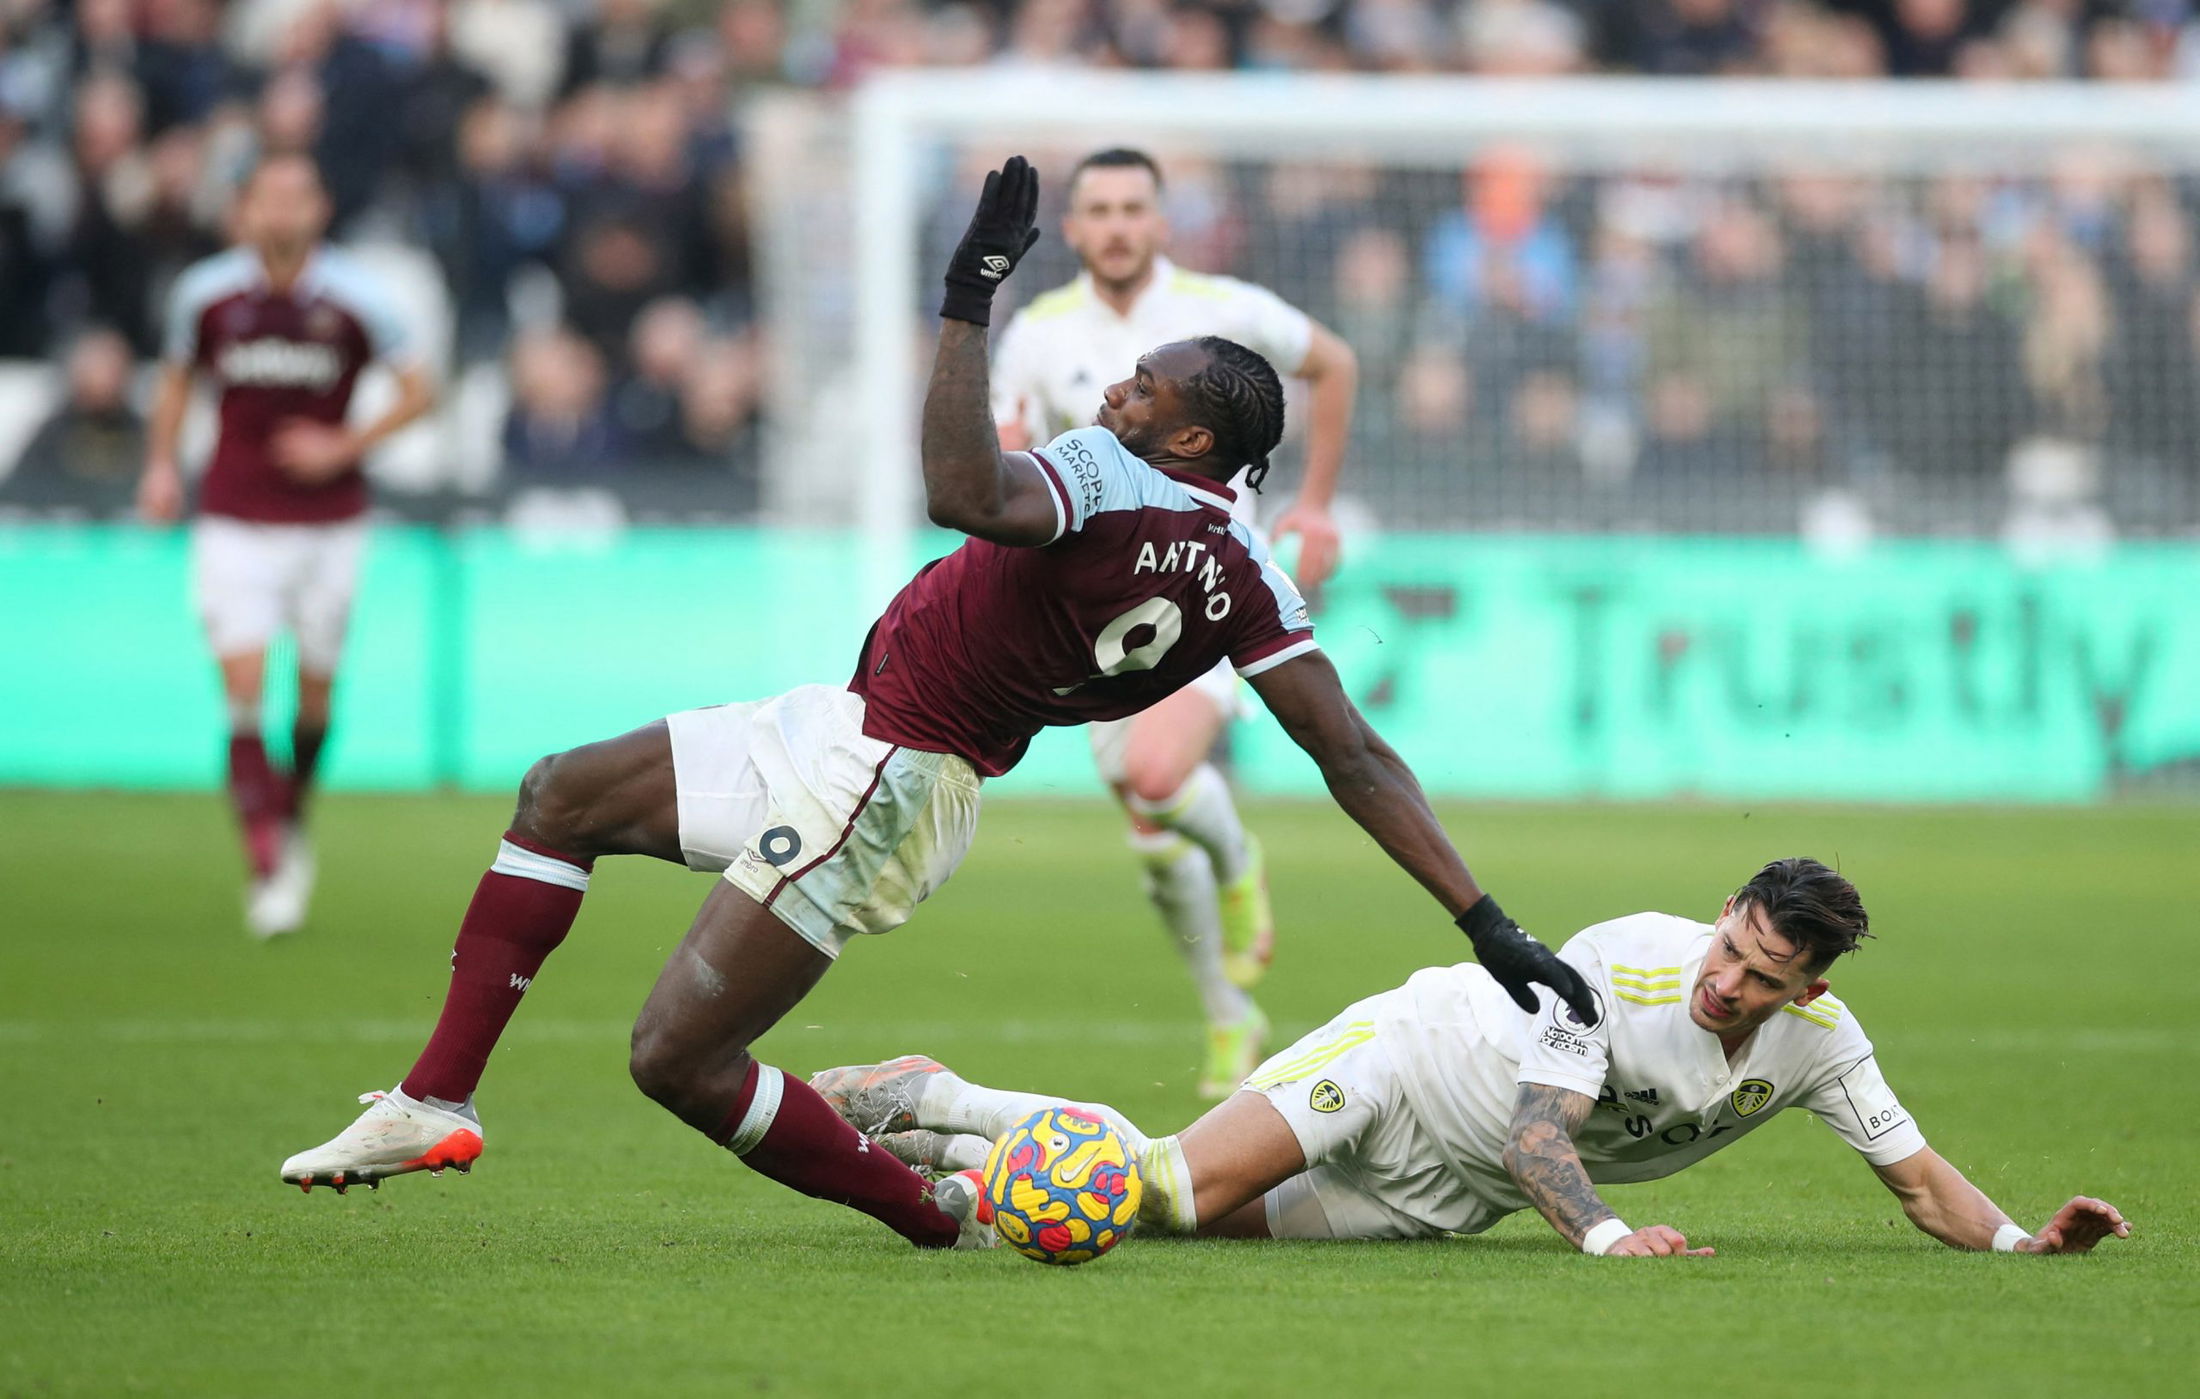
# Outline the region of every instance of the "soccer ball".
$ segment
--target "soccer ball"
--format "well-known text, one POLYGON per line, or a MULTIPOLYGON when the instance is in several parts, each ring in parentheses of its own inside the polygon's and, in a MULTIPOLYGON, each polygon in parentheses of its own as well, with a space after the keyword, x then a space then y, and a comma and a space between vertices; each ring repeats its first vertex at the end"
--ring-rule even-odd
POLYGON ((1100 1117, 1064 1105, 1035 1112, 994 1144, 983 1170, 984 1185, 999 1238, 1024 1256, 1046 1264, 1071 1265, 1086 1262, 1109 1250, 1129 1233, 1141 1203, 1142 1183, 1136 1161, 1124 1139, 1100 1117))

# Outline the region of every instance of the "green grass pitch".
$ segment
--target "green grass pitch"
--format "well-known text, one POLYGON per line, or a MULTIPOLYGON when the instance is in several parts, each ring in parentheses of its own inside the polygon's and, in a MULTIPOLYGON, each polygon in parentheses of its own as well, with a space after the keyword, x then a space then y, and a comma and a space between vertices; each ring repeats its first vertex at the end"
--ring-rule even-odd
MULTIPOLYGON (((393 1083, 433 1021, 455 920, 500 828, 502 801, 332 796, 321 809, 323 884, 311 932, 264 948, 239 930, 233 838, 212 797, 0 794, 0 1394, 785 1394, 1065 1392, 1244 1394, 2189 1394, 2200 1388, 2199 1007, 2193 992, 2200 812, 2135 808, 2097 811, 1450 807, 1449 825, 1506 907, 1554 944, 1587 922, 1648 907, 1702 916, 1766 857, 1817 853, 1858 879, 1882 936, 1835 974, 1927 1138, 2029 1226, 2074 1192, 2104 1195, 2137 1221, 2135 1237, 2082 1259, 1955 1255, 1912 1231, 1865 1167, 1824 1128, 1793 1113, 1685 1176, 1613 1193, 1632 1223, 1668 1222, 1721 1251, 1716 1260, 1619 1262, 1572 1256, 1531 1216, 1472 1240, 1410 1245, 1227 1244, 1138 1238, 1089 1268, 1050 1271, 1010 1255, 919 1255, 862 1217, 783 1192, 695 1137, 632 1090, 623 1067, 627 1023, 707 886, 697 876, 631 861, 603 865, 576 933, 539 978, 482 1091, 489 1151, 473 1176, 409 1177, 345 1197, 280 1188, 277 1163, 348 1121, 355 1093, 393 1083)), ((960 877, 905 930, 853 951, 760 1052, 793 1072, 923 1049, 981 1081, 1107 1099, 1156 1131, 1190 1120, 1197 1034, 1191 992, 1138 896, 1114 820, 1100 807, 999 801, 960 877)), ((1253 811, 1272 853, 1282 952, 1262 996, 1283 1037, 1464 947, 1433 906, 1331 809, 1283 805, 1253 811)))

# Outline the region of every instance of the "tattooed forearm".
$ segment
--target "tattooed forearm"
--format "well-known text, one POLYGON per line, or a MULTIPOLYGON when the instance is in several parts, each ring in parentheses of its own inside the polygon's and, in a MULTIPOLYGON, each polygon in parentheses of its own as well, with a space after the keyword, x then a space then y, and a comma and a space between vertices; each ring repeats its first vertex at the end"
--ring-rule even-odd
POLYGON ((1586 1121, 1595 1101, 1582 1093, 1540 1085, 1521 1086, 1503 1158, 1506 1167, 1524 1194, 1556 1231, 1578 1248, 1589 1229, 1616 1214, 1598 1197, 1573 1144, 1572 1133, 1586 1121))
POLYGON ((1002 491, 1002 473, 997 436, 989 409, 987 329, 955 320, 944 320, 922 420, 921 457, 928 502, 934 520, 948 525, 996 511, 1002 491))

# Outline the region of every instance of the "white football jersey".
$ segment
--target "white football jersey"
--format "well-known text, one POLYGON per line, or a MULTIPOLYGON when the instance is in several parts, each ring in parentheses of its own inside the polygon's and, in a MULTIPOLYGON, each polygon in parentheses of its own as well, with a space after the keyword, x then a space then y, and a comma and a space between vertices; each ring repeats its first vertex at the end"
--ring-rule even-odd
POLYGON ((1670 1175, 1735 1141, 1786 1107, 1812 1111, 1873 1165, 1893 1164, 1924 1148, 1924 1139, 1880 1074, 1870 1042, 1847 1007, 1830 994, 1772 1015, 1729 1063, 1717 1036, 1694 1025, 1687 1001, 1713 935, 1712 926, 1658 913, 1641 913, 1595 925, 1572 938, 1559 952, 1593 987, 1604 1014, 1595 1028, 1584 1028, 1562 1002, 1544 992, 1542 1011, 1528 1016, 1474 963, 1427 969, 1378 1001, 1377 1030, 1398 1068, 1407 1104, 1429 1138, 1475 1195, 1505 1211, 1528 1206, 1501 1161, 1519 1085, 1540 1083, 1596 1097, 1598 1106, 1573 1138, 1589 1176, 1597 1183, 1635 1183, 1670 1175))
MULTIPOLYGON (((1016 313, 994 348, 992 359, 992 406, 996 423, 1024 422, 1034 443, 1045 443, 1065 431, 1092 423, 1108 387, 1130 375, 1139 357, 1164 344, 1210 334, 1232 339, 1263 355, 1288 380, 1303 368, 1313 336, 1310 317, 1265 288, 1229 277, 1190 272, 1157 257, 1153 277, 1126 315, 1119 315, 1096 293, 1089 273, 1037 297, 1016 313)), ((1252 495, 1240 489, 1241 505, 1252 495)))

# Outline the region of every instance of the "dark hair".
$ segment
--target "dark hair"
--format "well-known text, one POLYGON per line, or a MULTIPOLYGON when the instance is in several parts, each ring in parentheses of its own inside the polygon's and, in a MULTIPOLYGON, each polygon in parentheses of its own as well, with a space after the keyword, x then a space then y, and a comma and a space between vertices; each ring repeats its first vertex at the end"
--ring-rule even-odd
POLYGON ((1072 170, 1065 188, 1073 189, 1078 179, 1086 170, 1094 168, 1141 168, 1150 173, 1157 191, 1164 185, 1163 177, 1158 163, 1146 152, 1126 147, 1113 147, 1094 152, 1081 159, 1072 170))
POLYGON ((1812 858, 1794 857, 1769 862, 1733 895, 1737 912, 1753 906, 1763 911, 1770 928, 1802 949, 1811 972, 1824 971, 1838 956, 1854 951, 1869 933, 1869 918, 1856 887, 1842 875, 1812 858))
POLYGON ((1207 365, 1178 386, 1195 421, 1209 428, 1215 439, 1211 455, 1232 464, 1250 466, 1247 484, 1257 492, 1269 471, 1268 457, 1280 441, 1284 427, 1285 399, 1281 382, 1273 366, 1258 353, 1221 336, 1201 336, 1191 342, 1207 354, 1207 365))

